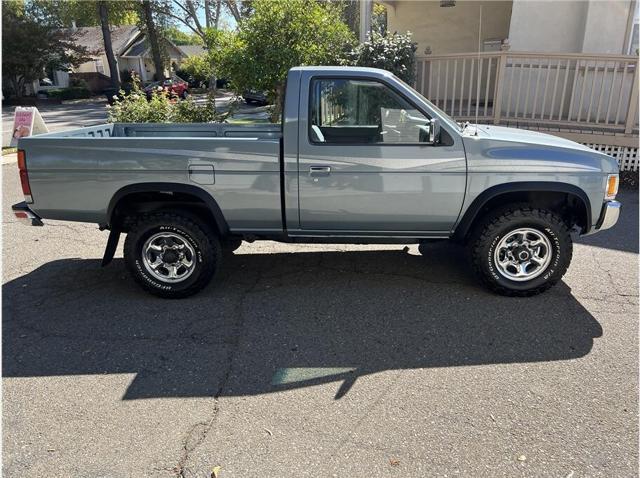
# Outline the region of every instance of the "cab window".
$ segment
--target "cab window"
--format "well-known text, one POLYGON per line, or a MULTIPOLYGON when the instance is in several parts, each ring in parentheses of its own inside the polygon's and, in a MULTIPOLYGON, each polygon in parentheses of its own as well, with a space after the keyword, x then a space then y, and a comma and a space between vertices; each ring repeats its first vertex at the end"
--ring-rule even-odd
POLYGON ((428 141, 429 133, 429 118, 415 108, 407 101, 388 86, 378 81, 354 79, 314 79, 311 85, 310 138, 313 143, 346 144, 408 144, 428 141))

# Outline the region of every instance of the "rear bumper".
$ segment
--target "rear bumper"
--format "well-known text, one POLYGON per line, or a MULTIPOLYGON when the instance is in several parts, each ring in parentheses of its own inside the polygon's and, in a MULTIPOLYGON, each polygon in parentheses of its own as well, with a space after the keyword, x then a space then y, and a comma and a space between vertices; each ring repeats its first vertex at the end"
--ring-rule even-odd
POLYGON ((31 210, 26 202, 21 202, 12 206, 12 210, 16 218, 33 226, 43 226, 44 224, 39 216, 31 210))
POLYGON ((606 201, 603 206, 601 214, 597 224, 596 225, 596 230, 600 231, 608 229, 612 227, 617 223, 619 216, 621 207, 621 203, 617 201, 606 201))

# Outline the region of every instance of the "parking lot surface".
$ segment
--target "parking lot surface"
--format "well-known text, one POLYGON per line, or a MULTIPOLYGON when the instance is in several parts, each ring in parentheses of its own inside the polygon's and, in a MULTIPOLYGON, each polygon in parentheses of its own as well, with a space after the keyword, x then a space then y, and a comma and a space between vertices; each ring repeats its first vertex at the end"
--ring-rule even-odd
POLYGON ((523 299, 505 298, 489 293, 475 282, 461 247, 442 242, 424 246, 323 246, 246 243, 225 264, 219 278, 199 295, 179 302, 163 300, 144 294, 126 274, 120 251, 110 267, 99 267, 107 235, 92 225, 47 221, 46 227, 34 228, 15 223, 9 206, 21 200, 15 164, 3 165, 3 477, 208 477, 218 465, 221 477, 377 477, 472 476, 629 477, 638 475, 638 193, 624 190, 619 197, 624 206, 620 223, 613 230, 578 240, 572 264, 562 283, 544 295, 523 299))

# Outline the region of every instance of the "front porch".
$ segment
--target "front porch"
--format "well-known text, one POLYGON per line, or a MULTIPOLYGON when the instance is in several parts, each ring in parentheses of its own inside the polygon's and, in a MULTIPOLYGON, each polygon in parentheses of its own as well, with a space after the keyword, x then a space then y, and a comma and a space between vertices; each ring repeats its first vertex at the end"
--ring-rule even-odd
POLYGON ((501 51, 493 52, 421 56, 417 60, 416 89, 456 120, 495 124, 543 131, 589 145, 617 158, 622 169, 638 171, 638 57, 623 55, 563 54, 501 51))

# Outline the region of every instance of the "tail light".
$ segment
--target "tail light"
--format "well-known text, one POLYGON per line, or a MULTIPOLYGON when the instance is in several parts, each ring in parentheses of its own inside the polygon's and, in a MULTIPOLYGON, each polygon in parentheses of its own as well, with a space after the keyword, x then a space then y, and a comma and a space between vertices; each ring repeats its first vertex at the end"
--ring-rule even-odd
POLYGON ((26 163, 26 156, 24 150, 18 150, 17 156, 18 160, 18 166, 21 185, 24 196, 27 203, 33 203, 26 163))

